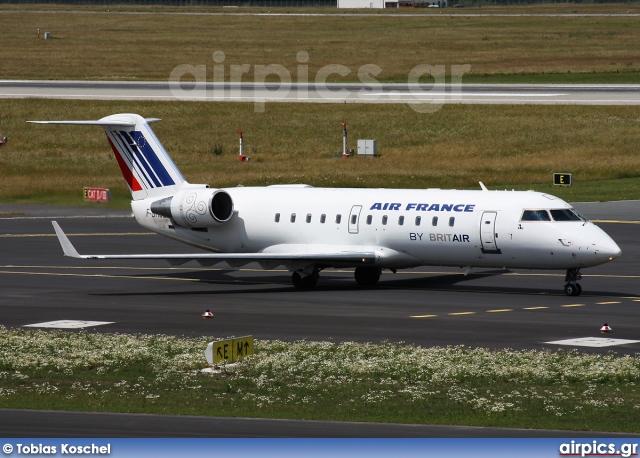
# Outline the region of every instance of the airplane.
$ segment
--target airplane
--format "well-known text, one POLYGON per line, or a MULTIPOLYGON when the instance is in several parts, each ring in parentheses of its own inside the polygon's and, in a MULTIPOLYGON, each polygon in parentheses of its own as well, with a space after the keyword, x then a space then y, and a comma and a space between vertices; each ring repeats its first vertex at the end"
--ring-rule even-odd
POLYGON ((131 207, 135 218, 140 225, 161 235, 206 250, 199 253, 167 254, 80 255, 56 221, 52 222, 65 256, 83 259, 164 259, 174 266, 195 260, 204 267, 226 262, 232 269, 257 261, 265 270, 283 266, 291 272, 293 287, 309 290, 316 285, 321 271, 327 268, 353 268, 356 282, 367 287, 377 284, 384 268, 391 271, 422 266, 452 266, 464 268, 467 275, 472 268, 530 269, 560 269, 566 271, 564 291, 567 296, 581 295, 581 269, 606 263, 621 256, 621 249, 607 234, 564 201, 550 194, 531 191, 490 191, 480 182, 481 190, 317 188, 301 184, 277 184, 264 187, 236 187, 220 189, 187 182, 148 124, 159 119, 124 113, 89 121, 29 121, 34 123, 101 126, 104 130, 132 196, 131 207))

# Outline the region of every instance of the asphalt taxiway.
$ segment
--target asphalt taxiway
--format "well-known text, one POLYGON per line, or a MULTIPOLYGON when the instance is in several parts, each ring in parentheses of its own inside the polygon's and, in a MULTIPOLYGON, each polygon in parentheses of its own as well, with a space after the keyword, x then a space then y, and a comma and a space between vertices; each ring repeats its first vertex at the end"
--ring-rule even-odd
MULTIPOLYGON (((220 337, 250 335, 264 339, 357 341, 361 342, 400 341, 422 346, 457 345, 522 349, 559 348, 548 343, 571 338, 601 337, 600 328, 606 321, 614 330, 612 337, 629 340, 640 339, 640 322, 637 318, 640 301, 638 224, 632 224, 640 206, 632 202, 620 212, 601 210, 604 222, 598 224, 614 238, 622 249, 622 257, 608 264, 583 270, 583 295, 570 298, 563 293, 564 272, 477 270, 465 277, 463 269, 427 267, 383 274, 378 287, 364 289, 356 284, 351 270, 323 270, 316 290, 298 291, 291 286, 289 271, 281 269, 267 271, 251 266, 239 270, 222 267, 202 268, 196 262, 173 268, 163 261, 83 260, 64 258, 50 222, 55 218, 81 253, 192 253, 192 248, 148 232, 139 226, 126 210, 102 212, 98 209, 31 207, 12 208, 0 204, 0 239, 2 258, 0 265, 0 324, 11 328, 57 320, 103 321, 113 323, 95 328, 97 332, 156 333, 220 337), (202 320, 201 313, 210 308, 216 319, 202 320)), ((582 347, 583 351, 604 352, 640 352, 639 342, 607 347, 582 347)), ((611 208, 621 204, 602 204, 611 208)))
MULTIPOLYGON (((478 270, 465 277, 462 269, 428 267, 383 275, 378 288, 357 287, 350 270, 324 270, 315 291, 298 291, 290 285, 290 273, 283 270, 204 268, 192 263, 174 269, 162 261, 101 261, 64 258, 50 222, 57 219, 80 253, 185 253, 194 249, 147 232, 133 220, 129 211, 88 208, 0 205, 0 325, 15 328, 62 320, 98 321, 110 323, 88 328, 90 332, 154 333, 219 338, 249 334, 261 339, 379 342, 387 341, 426 346, 464 345, 474 347, 524 349, 575 349, 583 352, 629 354, 640 352, 640 274, 637 267, 639 255, 640 202, 576 204, 585 215, 605 222, 597 222, 622 247, 622 257, 608 264, 583 270, 583 295, 569 298, 563 292, 564 272, 478 270), (613 328, 613 334, 600 334, 600 327, 606 322, 613 328), (210 308, 216 318, 203 321, 201 313, 210 308)), ((59 436, 58 422, 40 430, 37 411, 21 424, 11 420, 30 414, 0 410, 0 425, 7 434, 59 436)), ((343 437, 338 430, 357 437, 374 437, 376 429, 351 430, 334 422, 311 422, 289 434, 299 437, 343 437)), ((387 429, 393 437, 475 437, 482 436, 507 437, 508 432, 407 428, 387 429)), ((138 430, 109 429, 110 436, 130 435, 145 436, 147 425, 138 430)), ((260 432, 243 435, 275 436, 276 425, 261 424, 260 432)), ((67 435, 75 436, 78 417, 70 417, 67 435)), ((517 433, 522 437, 533 435, 549 437, 545 432, 517 433)), ((189 435, 184 431, 176 426, 175 435, 189 435)), ((98 433, 87 425, 90 436, 98 433)))

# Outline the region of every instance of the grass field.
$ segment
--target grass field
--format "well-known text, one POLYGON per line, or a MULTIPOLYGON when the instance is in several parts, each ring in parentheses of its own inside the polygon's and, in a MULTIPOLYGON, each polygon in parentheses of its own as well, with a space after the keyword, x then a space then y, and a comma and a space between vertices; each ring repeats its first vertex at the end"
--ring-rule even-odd
MULTIPOLYGON (((128 196, 103 136, 96 129, 27 125, 26 119, 96 118, 122 111, 165 119, 153 127, 188 179, 217 186, 258 185, 301 181, 315 186, 471 188, 481 179, 488 187, 517 186, 549 191, 552 172, 573 172, 577 185, 566 189, 552 188, 552 192, 570 200, 638 199, 639 195, 640 160, 637 155, 639 115, 635 107, 446 106, 433 115, 418 114, 405 105, 321 105, 269 104, 265 114, 254 113, 251 104, 216 104, 3 100, 0 109, 3 131, 11 140, 0 152, 0 200, 75 203, 81 186, 111 187, 117 206, 125 206, 128 196), (347 122, 351 148, 358 138, 376 138, 382 157, 373 161, 332 159, 332 154, 341 149, 339 122, 347 122), (250 163, 239 164, 233 160, 237 149, 236 129, 244 130, 250 163), (210 154, 217 144, 224 148, 221 157, 210 154)), ((59 6, 0 6, 2 48, 0 78, 37 79, 166 80, 178 64, 205 65, 209 82, 213 79, 213 52, 224 51, 224 79, 230 80, 232 65, 248 65, 244 80, 253 80, 255 65, 282 64, 296 81, 303 74, 297 52, 307 51, 309 81, 326 65, 340 64, 352 71, 342 79, 356 81, 360 66, 372 64, 381 67, 378 81, 406 81, 410 70, 419 64, 472 66, 462 81, 509 82, 640 82, 640 18, 626 14, 640 12, 640 5, 564 5, 506 8, 446 9, 446 14, 416 15, 416 10, 401 10, 389 16, 348 14, 329 19, 323 16, 260 16, 165 14, 176 9, 153 7, 87 8, 68 11, 59 6), (36 39, 37 29, 52 32, 53 40, 36 39), (530 14, 564 13, 568 16, 550 17, 530 14), (614 16, 581 16, 594 11, 614 16), (525 16, 486 16, 514 12, 525 16)), ((180 12, 224 12, 228 9, 189 8, 180 12)), ((336 13, 335 9, 313 9, 306 12, 336 13)))
POLYGON ((10 140, 0 151, 0 199, 6 202, 79 203, 83 186, 110 187, 117 206, 126 206, 130 196, 102 130, 90 127, 29 125, 26 120, 45 119, 96 119, 117 112, 137 112, 143 116, 163 118, 152 127, 187 179, 194 183, 206 183, 216 187, 289 183, 305 183, 320 187, 455 188, 479 188, 478 180, 495 189, 516 187, 551 192, 570 201, 640 199, 640 114, 635 107, 548 106, 473 106, 449 105, 432 114, 417 113, 405 105, 371 105, 301 104, 267 104, 265 113, 254 113, 252 104, 216 103, 23 100, 3 100, 3 127, 10 140), (380 157, 341 159, 334 154, 342 150, 342 133, 340 122, 347 122, 350 148, 355 148, 357 138, 377 139, 380 157), (575 184, 570 189, 551 186, 553 172, 573 173, 575 184), (237 128, 244 132, 247 163, 237 163, 238 145, 237 128), (212 153, 215 144, 222 146, 223 153, 217 156, 212 153))
MULTIPOLYGON (((521 186, 548 191, 552 172, 574 172, 575 187, 551 191, 569 200, 603 200, 639 198, 640 165, 637 153, 639 115, 634 107, 447 106, 433 115, 417 114, 404 105, 321 105, 269 104, 265 114, 253 113, 251 104, 213 104, 3 100, 0 109, 3 130, 11 142, 0 151, 0 200, 75 203, 79 189, 86 184, 112 188, 117 206, 125 206, 128 196, 102 134, 90 128, 32 126, 25 123, 27 119, 96 118, 118 112, 132 112, 165 119, 153 127, 189 180, 218 186, 257 185, 290 182, 319 186, 475 188, 480 179, 490 187, 521 186), (347 122, 352 148, 358 138, 376 138, 382 158, 371 161, 331 159, 341 148, 339 122, 347 122), (236 128, 244 131, 251 163, 239 164, 233 160, 237 149, 236 128), (210 153, 216 145, 222 145, 224 154, 218 157, 210 153)), ((640 5, 564 5, 506 8, 446 9, 447 14, 415 15, 416 10, 401 10, 389 16, 348 14, 327 20, 325 16, 264 16, 164 14, 177 9, 155 7, 81 8, 70 12, 59 6, 0 6, 2 48, 0 78, 29 79, 166 80, 178 64, 205 65, 209 82, 213 79, 213 52, 224 51, 224 79, 231 79, 231 66, 247 64, 250 69, 242 78, 252 81, 255 65, 282 64, 296 81, 302 74, 297 52, 307 51, 309 81, 326 65, 340 64, 352 71, 342 79, 356 81, 360 66, 371 64, 381 67, 378 81, 406 81, 410 70, 419 64, 472 66, 462 81, 509 82, 640 82, 640 18, 626 14, 640 12, 640 5), (37 40, 37 29, 52 32, 53 40, 37 40), (516 12, 527 15, 505 17, 485 15, 516 12), (569 16, 549 17, 529 14, 563 13, 569 16), (594 11, 615 16, 581 16, 594 11)), ((228 9, 187 8, 179 12, 224 12, 228 9)), ((313 9, 306 12, 336 13, 335 9, 313 9)))
POLYGON ((472 349, 463 347, 423 348, 391 343, 380 344, 255 341, 255 356, 239 366, 217 375, 199 372, 206 364, 204 349, 212 338, 184 338, 156 335, 108 335, 58 331, 8 330, 0 327, 0 406, 9 408, 158 413, 300 419, 477 425, 528 428, 634 432, 640 431, 640 400, 637 387, 640 382, 640 359, 636 356, 621 357, 559 352, 472 349))
MULTIPOLYGON (((1 5, 2 39, 0 79, 167 80, 173 69, 180 64, 204 65, 207 69, 207 80, 213 81, 213 52, 224 51, 225 80, 230 80, 231 65, 250 65, 243 81, 253 80, 256 65, 283 65, 295 80, 300 78, 298 52, 306 51, 309 79, 314 80, 320 68, 333 64, 346 66, 351 72, 343 77, 333 73, 329 80, 358 81, 358 70, 364 65, 375 65, 382 69, 376 80, 390 82, 406 82, 411 69, 420 64, 445 65, 449 73, 452 65, 471 65, 464 82, 541 82, 640 83, 640 18, 625 13, 640 13, 640 5, 613 6, 568 6, 524 9, 487 8, 447 9, 430 15, 394 14, 382 17, 378 14, 337 16, 329 20, 324 16, 265 15, 253 16, 180 14, 155 14, 167 9, 141 7, 133 15, 102 10, 103 14, 82 10, 70 12, 42 5, 32 6, 32 12, 1 5), (499 17, 476 13, 527 12, 569 13, 569 17, 525 16, 499 17), (577 13, 598 10, 622 15, 589 17, 577 13), (52 40, 37 39, 37 28, 52 33, 52 40)), ((321 12, 336 13, 334 8, 321 12)))

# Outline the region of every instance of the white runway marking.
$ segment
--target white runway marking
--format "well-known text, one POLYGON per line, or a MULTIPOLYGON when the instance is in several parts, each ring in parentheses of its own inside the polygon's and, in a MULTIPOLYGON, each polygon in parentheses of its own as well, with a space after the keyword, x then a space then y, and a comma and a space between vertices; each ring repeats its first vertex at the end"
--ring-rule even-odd
POLYGON ((595 347, 604 347, 637 343, 640 342, 639 340, 615 339, 611 338, 593 337, 587 337, 583 338, 579 338, 562 340, 547 342, 545 342, 549 344, 568 345, 576 346, 595 347))
POLYGON ((66 99, 119 100, 175 100, 209 102, 232 102, 263 103, 272 102, 295 103, 334 103, 449 104, 556 104, 583 105, 640 105, 640 85, 580 85, 464 84, 460 85, 440 84, 431 87, 413 83, 380 83, 376 84, 352 83, 303 83, 289 82, 275 83, 243 82, 219 83, 205 82, 183 88, 179 81, 143 81, 114 83, 107 81, 14 81, 0 81, 0 98, 26 98, 30 97, 66 99))
POLYGON ((78 329, 109 324, 113 324, 114 322, 91 321, 73 320, 58 320, 54 321, 32 324, 23 326, 26 327, 50 328, 61 329, 78 329))

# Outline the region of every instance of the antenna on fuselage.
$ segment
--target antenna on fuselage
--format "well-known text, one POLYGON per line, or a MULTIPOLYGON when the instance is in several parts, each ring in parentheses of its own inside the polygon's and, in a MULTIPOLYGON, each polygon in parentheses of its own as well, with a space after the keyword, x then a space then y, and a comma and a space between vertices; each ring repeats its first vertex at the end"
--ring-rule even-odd
POLYGON ((482 181, 479 181, 479 184, 483 192, 484 191, 488 191, 488 190, 485 185, 484 185, 482 181))

